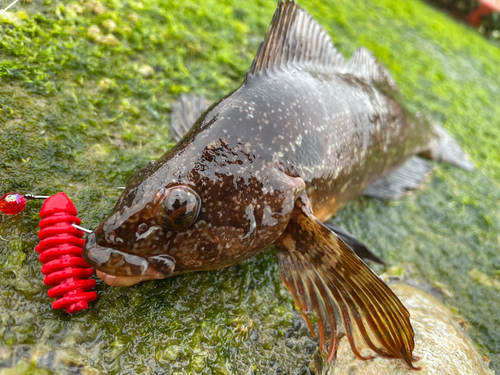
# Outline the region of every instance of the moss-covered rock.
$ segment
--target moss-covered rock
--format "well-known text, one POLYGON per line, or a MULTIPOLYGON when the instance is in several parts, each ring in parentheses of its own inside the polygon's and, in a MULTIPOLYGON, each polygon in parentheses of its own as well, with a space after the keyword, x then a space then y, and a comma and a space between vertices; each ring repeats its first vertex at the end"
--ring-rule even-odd
MULTIPOLYGON (((245 1, 226 0, 188 1, 132 0, 34 1, 12 7, 0 20, 0 190, 52 194, 63 190, 72 198, 86 227, 95 228, 107 215, 118 196, 117 190, 132 173, 172 145, 167 143, 170 103, 183 92, 203 93, 213 101, 239 85, 268 26, 276 5, 274 0, 245 1)), ((329 31, 341 52, 348 57, 357 46, 367 46, 389 68, 412 108, 422 109, 456 136, 479 168, 473 174, 441 165, 426 188, 391 204, 359 197, 334 218, 364 241, 392 267, 443 290, 444 302, 471 323, 470 333, 483 355, 491 357, 491 367, 500 371, 500 272, 500 167, 500 126, 500 50, 465 25, 461 25, 416 0, 340 0, 333 2, 305 0, 300 3, 329 31)), ((44 367, 58 372, 147 373, 305 373, 318 342, 309 333, 278 275, 272 248, 251 260, 224 270, 181 276, 122 289, 108 287, 98 281, 99 297, 90 310, 70 316, 51 309, 34 250, 40 203, 32 202, 23 214, 12 217, 0 216, 0 367, 13 367, 31 374, 44 367)))

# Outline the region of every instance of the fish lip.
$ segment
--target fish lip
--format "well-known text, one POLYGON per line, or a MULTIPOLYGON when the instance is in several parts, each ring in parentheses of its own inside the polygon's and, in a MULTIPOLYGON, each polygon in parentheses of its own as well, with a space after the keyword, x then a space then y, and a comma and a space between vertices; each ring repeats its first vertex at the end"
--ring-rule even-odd
POLYGON ((102 246, 97 243, 95 231, 88 235, 82 254, 85 260, 89 265, 102 272, 103 274, 120 277, 146 277, 149 279, 162 279, 172 274, 175 268, 175 259, 168 255, 152 256, 148 258, 126 253, 122 251, 109 247, 102 246), (158 258, 168 265, 161 267, 162 263, 158 261, 158 258))
POLYGON ((144 258, 126 253, 109 247, 104 247, 97 244, 96 235, 95 233, 91 233, 87 238, 82 254, 86 262, 93 267, 105 273, 117 276, 128 276, 143 275, 149 270, 149 264, 144 258))

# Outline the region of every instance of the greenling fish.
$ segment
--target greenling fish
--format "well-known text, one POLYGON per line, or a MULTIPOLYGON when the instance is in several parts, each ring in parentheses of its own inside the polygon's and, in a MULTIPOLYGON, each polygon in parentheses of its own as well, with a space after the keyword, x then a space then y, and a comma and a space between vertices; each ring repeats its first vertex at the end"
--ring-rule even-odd
POLYGON ((328 362, 333 359, 341 332, 345 333, 356 356, 364 361, 373 357, 361 355, 361 349, 366 348, 381 356, 402 359, 413 369, 414 333, 406 309, 391 290, 356 254, 377 261, 381 261, 343 228, 324 223, 351 199, 362 193, 381 198, 393 198, 419 185, 431 169, 430 164, 416 155, 448 161, 467 169, 474 167, 455 141, 441 128, 431 124, 418 115, 410 115, 396 99, 398 87, 386 69, 365 49, 358 49, 349 61, 345 61, 327 34, 312 17, 293 2, 281 0, 267 32, 242 86, 206 109, 202 99, 184 97, 174 110, 171 130, 180 141, 159 159, 133 175, 109 217, 87 239, 83 255, 107 284, 119 286, 191 272, 218 269, 241 262, 274 244, 281 277, 314 334, 311 313, 316 315, 321 349, 326 351, 328 362))

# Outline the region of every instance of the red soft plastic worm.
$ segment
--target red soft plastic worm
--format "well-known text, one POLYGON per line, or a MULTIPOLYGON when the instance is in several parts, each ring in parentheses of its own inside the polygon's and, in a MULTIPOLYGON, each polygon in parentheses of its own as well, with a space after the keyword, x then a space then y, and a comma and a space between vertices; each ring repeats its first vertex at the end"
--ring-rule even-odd
POLYGON ((72 223, 79 225, 81 221, 77 216, 76 208, 68 197, 63 193, 59 193, 45 200, 40 213, 42 219, 39 225, 41 230, 38 235, 41 241, 35 249, 40 255, 39 260, 43 263, 42 272, 45 276, 44 283, 49 286, 54 286, 48 292, 48 296, 52 298, 60 298, 53 302, 52 307, 56 309, 66 309, 66 313, 73 313, 88 308, 88 303, 97 298, 97 293, 89 290, 96 286, 96 281, 90 278, 94 273, 94 269, 89 266, 82 257, 82 249, 85 243, 83 239, 83 232, 73 227, 72 223))

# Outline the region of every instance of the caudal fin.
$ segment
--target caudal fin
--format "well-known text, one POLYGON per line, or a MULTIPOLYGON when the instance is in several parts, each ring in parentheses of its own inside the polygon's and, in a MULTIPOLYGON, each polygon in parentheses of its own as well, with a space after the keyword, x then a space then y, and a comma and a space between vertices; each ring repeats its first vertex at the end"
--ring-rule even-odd
POLYGON ((421 156, 439 161, 447 162, 466 170, 471 171, 475 169, 474 165, 467 155, 455 140, 444 128, 436 124, 434 126, 434 130, 437 136, 428 146, 427 150, 421 153, 421 156))
POLYGON ((393 292, 371 269, 367 267, 341 239, 313 216, 303 198, 296 202, 294 214, 285 232, 276 244, 278 264, 282 280, 292 294, 297 305, 300 309, 313 335, 315 334, 312 323, 311 312, 318 317, 318 329, 321 349, 326 351, 327 326, 331 327, 327 360, 331 362, 337 349, 339 339, 341 319, 353 353, 360 359, 367 360, 374 357, 361 355, 361 349, 365 347, 384 357, 403 359, 412 369, 419 370, 411 363, 418 359, 411 355, 414 348, 414 334, 409 318, 409 313, 393 292))

